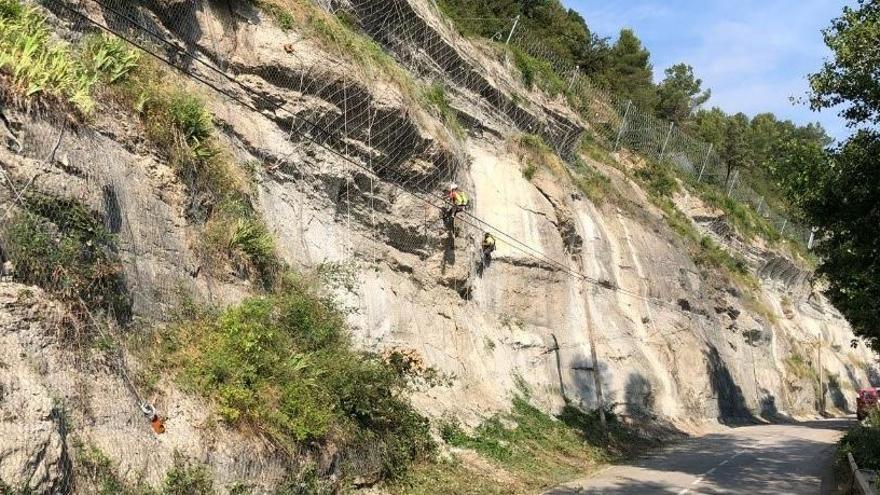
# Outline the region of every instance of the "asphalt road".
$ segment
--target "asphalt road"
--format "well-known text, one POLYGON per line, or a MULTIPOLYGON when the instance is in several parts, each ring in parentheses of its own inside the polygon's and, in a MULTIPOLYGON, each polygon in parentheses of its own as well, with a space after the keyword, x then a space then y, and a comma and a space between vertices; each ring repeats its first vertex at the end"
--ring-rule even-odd
POLYGON ((598 473, 595 477, 571 483, 546 492, 550 495, 598 494, 635 495, 758 494, 783 494, 806 495, 831 493, 831 472, 836 442, 853 421, 848 419, 837 419, 790 424, 762 425, 734 428, 722 433, 689 439, 643 458, 631 465, 616 466, 598 473))

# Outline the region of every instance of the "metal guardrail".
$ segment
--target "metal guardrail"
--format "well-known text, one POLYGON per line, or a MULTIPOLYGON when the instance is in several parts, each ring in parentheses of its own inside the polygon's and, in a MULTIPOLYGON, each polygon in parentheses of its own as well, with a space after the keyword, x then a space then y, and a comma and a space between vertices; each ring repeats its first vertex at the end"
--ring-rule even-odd
POLYGON ((847 456, 850 468, 853 475, 853 480, 851 484, 849 493, 853 494, 857 493, 863 495, 877 495, 876 487, 878 480, 878 476, 876 472, 872 470, 867 470, 859 469, 851 453, 848 453, 847 456))

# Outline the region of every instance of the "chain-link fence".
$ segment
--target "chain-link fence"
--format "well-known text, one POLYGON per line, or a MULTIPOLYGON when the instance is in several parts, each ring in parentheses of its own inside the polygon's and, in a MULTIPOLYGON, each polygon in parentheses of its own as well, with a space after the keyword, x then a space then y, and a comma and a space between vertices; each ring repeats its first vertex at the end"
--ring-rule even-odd
POLYGON ((630 149, 650 159, 673 165, 699 182, 712 184, 727 192, 727 196, 752 208, 784 236, 806 245, 811 242, 811 229, 792 221, 785 215, 772 209, 763 197, 740 178, 738 169, 731 174, 720 155, 711 144, 701 141, 673 123, 657 119, 651 109, 640 109, 631 101, 605 92, 595 87, 588 78, 574 66, 565 63, 549 54, 540 40, 533 40, 513 32, 509 42, 529 54, 550 63, 558 74, 566 76, 569 81, 566 97, 580 110, 579 115, 590 124, 590 129, 604 139, 605 145, 617 150, 630 149))
MULTIPOLYGON (((650 109, 640 109, 629 100, 598 89, 578 68, 563 60, 546 47, 543 41, 529 38, 525 33, 516 30, 516 19, 510 19, 510 31, 496 34, 492 42, 504 43, 550 65, 564 86, 555 90, 561 91, 569 105, 602 141, 604 146, 615 151, 625 149, 636 152, 649 159, 671 164, 700 182, 714 185, 726 192, 727 196, 752 208, 782 235, 805 245, 811 243, 811 229, 792 221, 783 213, 773 210, 762 196, 744 181, 739 179, 739 173, 730 174, 720 154, 708 143, 701 141, 673 123, 659 120, 650 109)), ((560 142, 558 135, 538 132, 565 157, 584 130, 575 127, 567 129, 571 134, 564 134, 566 141, 560 142)), ((439 18, 444 18, 436 4, 430 2, 439 18)), ((450 22, 447 28, 451 31, 456 28, 450 22)), ((396 20, 389 20, 388 25, 396 25, 396 20)))

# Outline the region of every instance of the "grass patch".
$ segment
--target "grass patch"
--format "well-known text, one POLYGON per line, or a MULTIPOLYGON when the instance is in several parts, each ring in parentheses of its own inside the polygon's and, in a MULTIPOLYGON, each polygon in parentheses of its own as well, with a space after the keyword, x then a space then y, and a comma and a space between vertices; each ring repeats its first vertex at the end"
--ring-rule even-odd
POLYGON ((532 163, 528 163, 522 171, 523 176, 526 180, 531 181, 538 170, 537 166, 532 163))
POLYGON ((819 377, 817 372, 805 359, 801 354, 795 352, 790 354, 784 361, 787 372, 801 380, 810 380, 812 383, 818 381, 819 377))
POLYGON ((249 298, 236 306, 220 312, 195 312, 160 335, 160 343, 152 361, 156 368, 172 372, 185 387, 210 399, 215 405, 219 418, 229 425, 267 438, 289 453, 333 444, 343 455, 342 472, 349 481, 357 476, 373 479, 394 478, 405 473, 410 464, 434 451, 427 421, 414 410, 406 398, 411 378, 377 355, 357 351, 352 348, 342 314, 330 300, 319 295, 314 286, 304 278, 288 275, 281 280, 276 293, 262 297, 249 298))
POLYGON ((137 113, 144 128, 144 134, 153 147, 163 155, 188 189, 187 215, 194 223, 202 227, 198 248, 208 267, 217 275, 231 271, 243 278, 248 278, 267 288, 273 284, 280 265, 272 236, 252 206, 250 199, 252 171, 235 163, 232 152, 220 138, 207 105, 201 97, 176 81, 175 77, 152 62, 145 61, 126 72, 125 83, 112 86, 117 102, 137 113))
POLYGON ((395 495, 434 495, 438 493, 461 495, 498 495, 514 493, 519 491, 516 483, 493 479, 482 470, 468 467, 458 458, 454 458, 421 463, 417 464, 405 477, 386 487, 387 491, 395 495))
POLYGON ((701 183, 695 189, 700 198, 708 204, 724 212, 726 221, 746 240, 751 240, 759 236, 772 243, 780 242, 781 236, 778 230, 756 212, 752 207, 729 198, 724 191, 713 185, 701 183))
POLYGON ((531 405, 527 395, 520 395, 514 398, 512 410, 508 414, 494 416, 483 423, 471 434, 466 433, 453 423, 441 424, 440 434, 444 441, 452 446, 471 449, 489 459, 515 477, 524 488, 531 489, 553 486, 561 482, 583 475, 599 464, 621 460, 638 449, 646 447, 646 442, 609 416, 609 437, 603 437, 600 430, 598 412, 586 413, 572 406, 566 406, 557 418, 543 412, 531 405))
POLYGON ((374 72, 385 80, 397 86, 412 105, 420 102, 418 85, 409 73, 404 69, 373 40, 356 29, 353 22, 345 14, 335 15, 326 12, 320 8, 311 0, 256 0, 256 4, 273 18, 280 28, 287 30, 297 28, 304 35, 315 39, 323 48, 336 55, 348 59, 367 72, 369 77, 375 77, 374 72))
POLYGON ((92 493, 102 495, 213 495, 217 492, 210 474, 204 465, 185 458, 182 454, 175 452, 173 465, 167 473, 161 485, 155 489, 141 482, 137 483, 129 482, 120 477, 118 467, 106 454, 94 445, 85 444, 78 440, 74 440, 73 474, 79 489, 82 493, 92 493))
POLYGON ((116 250, 116 237, 106 229, 101 218, 76 201, 56 198, 40 194, 29 194, 24 201, 23 209, 16 212, 4 231, 5 247, 15 266, 15 278, 23 283, 36 285, 69 304, 78 316, 84 316, 88 310, 102 310, 119 318, 127 318, 130 311, 130 303, 122 278, 122 269, 116 250))
POLYGON ((643 167, 638 168, 635 172, 635 176, 644 185, 651 196, 658 198, 671 198, 673 194, 679 190, 679 185, 672 170, 669 166, 652 161, 647 161, 643 167))
POLYGON ((558 75, 550 63, 530 55, 520 48, 516 46, 507 45, 507 47, 513 55, 513 60, 516 67, 520 73, 523 84, 530 89, 537 87, 552 96, 554 96, 564 93, 566 86, 565 82, 558 75))
POLYGON ((213 271, 220 272, 223 264, 229 263, 240 278, 260 281, 264 288, 269 288, 274 284, 277 274, 281 268, 281 264, 277 257, 275 240, 263 222, 256 214, 251 207, 242 200, 227 199, 215 211, 211 218, 206 222, 200 248, 203 259, 214 262, 213 271))
POLYGON ((573 176, 574 183, 594 204, 599 205, 603 204, 610 198, 614 198, 617 192, 609 178, 596 170, 578 157, 577 162, 576 172, 573 176))
POLYGON ((70 45, 53 39, 42 12, 38 7, 23 4, 17 0, 0 0, 0 72, 7 77, 13 94, 24 97, 46 95, 67 103, 86 115, 95 105, 90 93, 96 80, 82 63, 70 45))
POLYGON ((586 156, 595 161, 608 165, 616 163, 616 161, 605 146, 599 141, 594 133, 588 130, 583 133, 579 146, 579 151, 586 156))
POLYGON ((444 86, 438 83, 426 87, 423 91, 423 98, 429 107, 434 108, 437 112, 441 120, 455 137, 460 138, 464 138, 466 133, 448 99, 444 86))

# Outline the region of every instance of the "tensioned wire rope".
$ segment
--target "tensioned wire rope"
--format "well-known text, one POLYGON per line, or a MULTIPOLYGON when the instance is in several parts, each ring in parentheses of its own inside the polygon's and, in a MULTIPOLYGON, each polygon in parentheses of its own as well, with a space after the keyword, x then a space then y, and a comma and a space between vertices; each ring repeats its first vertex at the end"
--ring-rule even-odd
MULTIPOLYGON (((483 229, 487 228, 506 240, 517 250, 526 256, 553 266, 563 273, 586 282, 596 287, 620 293, 642 301, 667 306, 673 311, 689 317, 694 315, 681 310, 677 303, 643 295, 582 273, 559 261, 549 257, 515 237, 466 211, 462 213, 473 221, 463 221, 468 226, 483 229)), ((192 60, 204 66, 240 88, 257 101, 270 103, 269 107, 284 111, 294 119, 304 123, 319 133, 335 140, 333 133, 300 116, 262 95, 218 68, 196 56, 181 49, 160 35, 154 32, 122 13, 98 0, 92 1, 134 26, 140 31, 173 49, 176 53, 192 60)), ((259 114, 263 114, 255 104, 245 101, 201 76, 175 63, 169 58, 153 51, 106 25, 98 22, 60 0, 46 0, 54 3, 90 24, 121 39, 194 80, 205 85, 220 94, 259 114)), ((298 130, 294 130, 290 124, 294 133, 369 174, 373 171, 329 146, 298 130)), ((432 192, 423 193, 441 201, 439 205, 395 183, 389 183, 392 187, 419 200, 436 209, 443 210, 445 205, 442 196, 432 192)))

